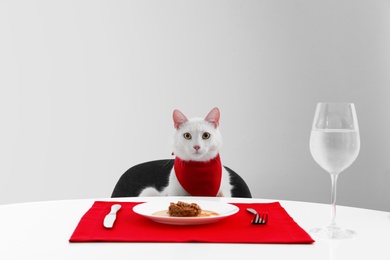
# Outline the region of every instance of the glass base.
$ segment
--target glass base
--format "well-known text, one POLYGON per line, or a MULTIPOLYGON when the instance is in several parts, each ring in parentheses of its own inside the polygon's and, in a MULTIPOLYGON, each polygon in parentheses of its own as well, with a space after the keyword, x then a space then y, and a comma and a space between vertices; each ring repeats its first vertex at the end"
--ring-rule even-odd
POLYGON ((316 228, 309 231, 310 234, 314 237, 326 239, 348 239, 356 237, 356 232, 352 230, 344 229, 341 228, 336 226, 329 226, 321 228, 316 228))

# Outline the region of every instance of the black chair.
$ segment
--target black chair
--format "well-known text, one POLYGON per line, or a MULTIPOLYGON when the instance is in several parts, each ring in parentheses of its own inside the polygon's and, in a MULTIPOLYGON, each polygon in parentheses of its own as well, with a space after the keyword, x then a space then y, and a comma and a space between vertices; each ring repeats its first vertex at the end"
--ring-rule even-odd
MULTIPOLYGON (((145 187, 153 187, 160 191, 162 191, 168 184, 169 175, 173 167, 174 161, 173 159, 166 159, 164 160, 159 160, 142 163, 134 166, 129 169, 121 176, 116 185, 111 196, 112 198, 117 197, 137 197, 145 187)), ((229 172, 230 178, 230 183, 233 187, 232 192, 232 197, 252 198, 250 190, 244 180, 235 172, 224 165, 224 168, 229 172)))

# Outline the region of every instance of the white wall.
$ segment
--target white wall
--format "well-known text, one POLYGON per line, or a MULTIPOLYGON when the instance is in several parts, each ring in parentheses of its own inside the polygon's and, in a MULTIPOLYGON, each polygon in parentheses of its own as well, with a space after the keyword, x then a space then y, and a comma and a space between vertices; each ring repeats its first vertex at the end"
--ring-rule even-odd
POLYGON ((0 204, 42 200, 108 197, 121 174, 134 164, 149 160, 171 158, 172 110, 178 107, 190 117, 206 115, 212 107, 218 106, 222 111, 221 130, 224 137, 224 145, 221 154, 224 163, 239 172, 248 183, 255 197, 298 200, 328 203, 330 198, 330 177, 312 160, 309 150, 310 129, 316 103, 320 101, 346 101, 356 103, 361 133, 361 152, 356 162, 339 177, 338 204, 385 210, 390 210, 390 99, 390 2, 386 0, 213 0, 203 0, 76 1, 28 1, 0 0, 0 204))

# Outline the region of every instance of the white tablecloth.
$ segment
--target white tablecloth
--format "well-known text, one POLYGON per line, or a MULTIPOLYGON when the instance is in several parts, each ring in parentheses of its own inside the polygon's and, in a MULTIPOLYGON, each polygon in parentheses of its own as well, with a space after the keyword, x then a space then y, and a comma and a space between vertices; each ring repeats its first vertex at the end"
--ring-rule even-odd
MULTIPOLYGON (((80 219, 96 200, 135 201, 146 201, 168 199, 165 197, 147 197, 142 198, 119 198, 111 199, 107 198, 36 202, 4 205, 0 206, 0 259, 68 259, 72 260, 83 259, 164 259, 240 259, 244 258, 259 259, 317 259, 390 259, 390 214, 386 212, 348 207, 338 206, 337 214, 338 224, 343 227, 355 230, 358 234, 356 238, 345 240, 326 240, 314 238, 316 242, 310 245, 247 244, 189 243, 69 243, 69 239, 80 219)), ((281 200, 281 204, 300 226, 307 231, 314 227, 319 227, 327 224, 330 217, 330 205, 281 200)), ((275 200, 226 198, 217 198, 225 202, 270 202, 275 200)), ((174 201, 181 198, 168 198, 174 201)))

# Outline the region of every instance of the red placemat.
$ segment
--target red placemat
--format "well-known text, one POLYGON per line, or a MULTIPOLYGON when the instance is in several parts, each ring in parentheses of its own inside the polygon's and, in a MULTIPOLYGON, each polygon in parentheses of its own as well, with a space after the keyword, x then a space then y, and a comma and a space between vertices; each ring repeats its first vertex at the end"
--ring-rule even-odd
POLYGON ((309 244, 315 241, 292 219, 279 202, 267 203, 230 203, 240 208, 239 212, 216 223, 201 225, 170 225, 158 223, 137 214, 132 210, 134 206, 140 203, 128 202, 111 202, 96 201, 81 219, 69 240, 71 242, 197 242, 220 243, 258 243, 309 244), (122 204, 122 209, 118 211, 116 221, 112 229, 106 229, 103 225, 104 216, 109 213, 112 204, 122 204), (255 209, 259 212, 268 212, 269 216, 267 225, 252 225, 251 220, 254 215, 246 211, 247 206, 255 209))

